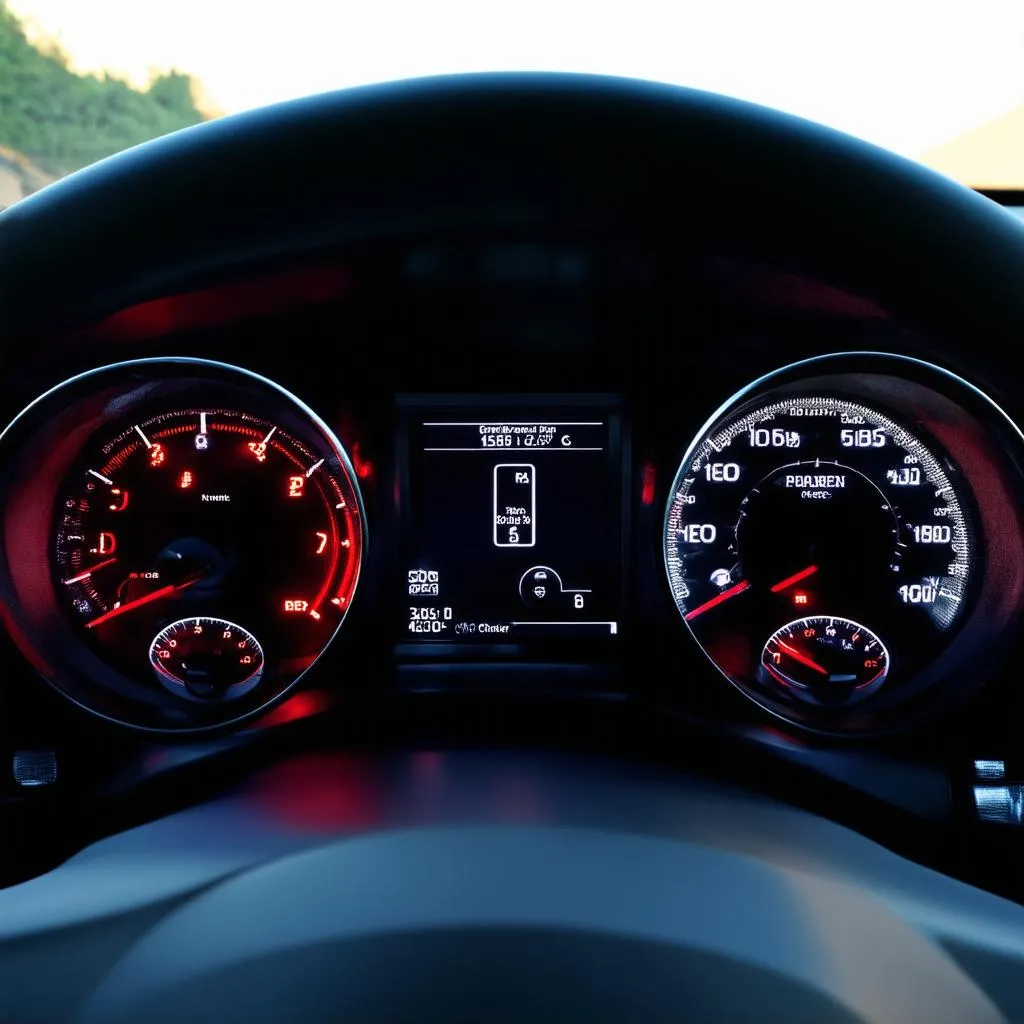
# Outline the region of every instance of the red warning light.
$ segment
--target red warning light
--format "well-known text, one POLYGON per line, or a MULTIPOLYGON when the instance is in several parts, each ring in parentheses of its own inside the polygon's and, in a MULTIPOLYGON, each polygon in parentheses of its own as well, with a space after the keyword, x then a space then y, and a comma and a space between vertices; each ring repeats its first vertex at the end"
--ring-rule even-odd
POLYGON ((300 475, 289 476, 288 489, 288 498, 302 498, 304 493, 305 477, 300 475))
POLYGON ((656 496, 656 472, 654 464, 647 460, 643 465, 641 471, 641 497, 642 503, 646 506, 650 506, 654 504, 656 496))
POLYGON ((151 467, 157 467, 164 464, 166 460, 166 453, 161 443, 153 443, 149 450, 149 461, 151 467))
POLYGON ((188 489, 192 487, 194 480, 193 475, 191 471, 185 470, 180 475, 178 483, 180 489, 188 489))
POLYGON ((352 447, 351 454, 353 467, 359 479, 367 479, 373 475, 375 467, 373 462, 363 458, 360 451, 360 445, 357 441, 352 447))
POLYGON ((793 596, 793 601, 794 605, 803 606, 808 605, 809 601, 809 597, 807 593, 803 592, 796 592, 793 596))

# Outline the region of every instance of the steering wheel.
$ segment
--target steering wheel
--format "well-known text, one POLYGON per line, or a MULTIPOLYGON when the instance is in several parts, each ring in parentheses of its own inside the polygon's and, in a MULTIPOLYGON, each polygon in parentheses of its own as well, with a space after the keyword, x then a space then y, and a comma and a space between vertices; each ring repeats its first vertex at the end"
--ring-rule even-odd
MULTIPOLYGON (((407 776, 382 772, 389 806, 407 810, 345 835, 281 845, 249 836, 257 853, 223 855, 233 820, 217 802, 105 841, 64 867, 100 901, 75 937, 55 919, 39 950, 73 955, 73 946, 131 919, 104 948, 101 984, 82 992, 73 1019, 87 1021, 214 1019, 400 1021, 611 1020, 978 1021, 1003 1019, 1002 1012, 961 963, 956 949, 998 948, 1008 978, 1024 954, 1022 909, 903 861, 837 825, 757 797, 664 772, 524 754, 451 755, 431 800, 409 794, 407 776), (526 780, 551 814, 525 824, 477 806, 470 797, 483 771, 526 780), (134 901, 101 903, 103 856, 129 873, 145 862, 154 888, 134 901), (202 865, 189 874, 172 863, 190 836, 202 865)), ((908 161, 807 122, 718 96, 644 83, 587 77, 498 75, 408 82, 314 97, 204 124, 102 162, 15 206, 0 218, 0 322, 8 339, 30 339, 260 260, 415 232, 557 231, 592 239, 613 236, 769 253, 778 261, 811 259, 942 337, 968 338, 978 368, 1024 337, 1024 231, 993 203, 908 161)), ((28 882, 6 912, 34 895, 28 882)))

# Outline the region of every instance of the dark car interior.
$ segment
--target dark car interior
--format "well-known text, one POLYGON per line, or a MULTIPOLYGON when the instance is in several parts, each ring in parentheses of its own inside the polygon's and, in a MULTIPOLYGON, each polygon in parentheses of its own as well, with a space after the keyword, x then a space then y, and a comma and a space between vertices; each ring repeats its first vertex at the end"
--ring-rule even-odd
POLYGON ((887 152, 805 121, 719 96, 640 82, 575 75, 468 75, 353 89, 218 119, 127 151, 51 185, 0 214, 0 836, 0 1021, 1009 1021, 1024 1020, 1024 765, 1019 750, 1024 589, 1024 410, 1019 353, 1024 333, 1024 224, 1008 210, 1024 196, 977 193, 887 152))

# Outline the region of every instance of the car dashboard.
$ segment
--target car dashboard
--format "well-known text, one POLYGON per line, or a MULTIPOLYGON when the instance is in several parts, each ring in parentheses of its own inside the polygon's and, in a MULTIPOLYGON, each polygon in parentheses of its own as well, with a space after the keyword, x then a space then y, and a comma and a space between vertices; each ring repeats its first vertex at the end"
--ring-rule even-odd
POLYGON ((46 721, 32 668, 99 720, 73 717, 78 732, 166 741, 253 725, 295 685, 324 692, 333 700, 395 691, 636 700, 728 730, 792 730, 792 743, 917 742, 911 726, 941 730, 935 714, 985 688, 991 698, 1012 661, 1020 599, 1019 433, 993 396, 933 361, 940 345, 863 298, 780 267, 680 263, 663 255, 553 242, 448 240, 338 258, 144 302, 53 341, 72 355, 57 374, 22 367, 5 442, 6 614, 23 683, 8 690, 26 703, 8 722, 46 721), (214 631, 229 631, 239 659, 222 650, 214 631), (832 672, 803 663, 818 648, 832 672), (27 511, 56 507, 57 519, 27 511))
MULTIPOLYGON (((865 241, 890 222, 928 248, 920 209, 872 211, 868 185, 846 185, 836 217, 866 223, 843 232, 814 218, 807 195, 774 203, 772 189, 801 187, 791 168, 767 163, 748 190, 691 167, 682 211, 667 210, 668 174, 616 176, 623 150, 602 149, 611 165, 576 177, 567 172, 593 155, 556 141, 547 166, 507 154, 547 136, 509 111, 513 129, 461 170, 427 151, 408 179, 393 169, 401 146, 382 131, 364 177, 334 181, 335 161, 261 208, 255 198, 300 162, 284 113, 267 115, 265 144, 207 125, 210 152, 283 144, 269 166, 217 191, 194 170, 204 131, 96 168, 6 213, 6 324, 0 446, 0 745, 12 767, 0 789, 14 839, 0 855, 0 880, 13 886, 44 874, 92 843, 226 793, 252 792, 294 827, 322 833, 411 817, 382 806, 375 775, 357 756, 406 759, 385 769, 424 782, 473 750, 572 752, 690 772, 772 796, 849 826, 915 861, 1019 900, 1016 769, 1024 573, 1024 410, 1004 329, 975 304, 957 303, 937 270, 865 241), (175 172, 176 208, 149 206, 118 175, 161 189, 175 172), (55 256, 39 243, 77 209, 55 256), (99 210, 118 195, 124 207, 106 223, 99 210), (397 194, 388 219, 375 210, 384 192, 397 194), (405 202, 419 188, 430 216, 405 202)), ((513 773, 497 782, 498 817, 548 821, 557 814, 513 773)), ((380 114, 372 95, 346 115, 361 132, 380 114)), ((468 121, 455 86, 441 85, 433 99, 468 121)), ((636 122, 627 133, 635 165, 645 145, 636 122)), ((961 274, 981 281, 981 257, 961 274)), ((745 145, 726 131, 714 145, 745 145)))

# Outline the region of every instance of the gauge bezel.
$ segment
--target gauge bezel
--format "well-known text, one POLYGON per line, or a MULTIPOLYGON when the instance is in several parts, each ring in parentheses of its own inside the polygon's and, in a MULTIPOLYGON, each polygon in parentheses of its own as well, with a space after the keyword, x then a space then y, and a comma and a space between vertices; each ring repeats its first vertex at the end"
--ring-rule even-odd
POLYGON ((131 416, 199 404, 217 404, 269 419, 327 459, 327 470, 343 478, 354 502, 352 518, 359 545, 351 588, 356 595, 368 548, 366 513, 358 477, 345 448, 324 420, 291 392, 270 379, 238 366, 200 358, 164 356, 114 363, 79 374, 51 388, 28 405, 0 435, 0 541, 5 557, 0 560, 0 613, 16 645, 43 679, 76 705, 108 722, 143 732, 174 736, 188 736, 234 726, 268 710, 296 685, 335 642, 352 605, 351 600, 338 615, 337 624, 317 654, 303 670, 285 679, 264 678, 259 687, 230 701, 207 704, 184 700, 154 685, 140 671, 138 679, 128 677, 108 664, 83 638, 63 606, 53 581, 52 544, 56 509, 65 481, 89 445, 131 416))
MULTIPOLYGON (((891 666, 891 657, 885 643, 872 630, 860 623, 846 616, 821 614, 811 614, 788 621, 776 628, 764 643, 760 656, 760 663, 768 672, 773 672, 772 668, 765 663, 765 656, 771 643, 778 640, 781 635, 799 625, 807 625, 816 620, 827 621, 831 624, 837 621, 853 627, 870 635, 880 648, 885 658, 885 665, 874 678, 853 688, 860 691, 853 700, 848 702, 848 706, 852 706, 869 696, 884 684, 891 666)), ((806 691, 806 687, 790 678, 790 683, 795 689, 796 695, 801 699, 808 700, 800 691, 806 691)), ((809 700, 812 705, 817 702, 809 700)))
POLYGON ((213 616, 199 615, 191 615, 174 621, 163 627, 153 638, 148 646, 148 656, 151 667, 158 680, 174 694, 188 700, 203 702, 203 698, 195 696, 188 691, 185 681, 159 664, 158 659, 154 656, 158 644, 161 640, 170 636, 175 627, 205 621, 235 630, 247 637, 259 652, 261 664, 249 676, 231 685, 225 692, 226 699, 235 699, 248 692, 262 680, 266 663, 264 651, 258 639, 248 630, 233 621, 213 616))
POLYGON ((663 588, 679 613, 676 619, 715 670, 746 697, 777 718, 813 732, 835 736, 874 735, 911 728, 930 715, 965 699, 993 677, 1012 646, 1014 629, 1024 607, 1024 534, 1021 527, 1024 434, 991 397, 951 371, 917 358, 889 353, 859 351, 818 356, 782 366, 741 388, 707 418, 681 456, 666 495, 660 537, 663 588), (885 688, 850 708, 850 713, 826 719, 813 708, 801 708, 777 702, 725 671, 712 657, 689 622, 673 590, 668 561, 668 522, 682 476, 707 438, 755 407, 787 398, 824 393, 862 403, 904 424, 917 424, 925 442, 932 441, 952 459, 976 508, 976 539, 981 555, 972 586, 971 603, 947 648, 908 682, 900 700, 890 701, 885 688))

